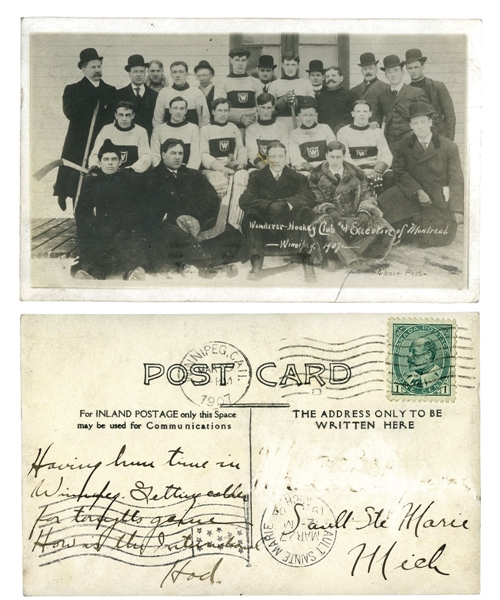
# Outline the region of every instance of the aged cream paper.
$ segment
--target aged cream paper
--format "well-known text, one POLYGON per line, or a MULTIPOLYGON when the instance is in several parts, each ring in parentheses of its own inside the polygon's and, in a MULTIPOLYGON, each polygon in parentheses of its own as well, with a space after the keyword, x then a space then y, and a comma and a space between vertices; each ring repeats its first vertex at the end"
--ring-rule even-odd
POLYGON ((477 313, 407 314, 399 316, 382 314, 193 316, 81 316, 29 315, 22 318, 23 521, 24 589, 26 595, 471 594, 479 592, 479 338, 477 313))
MULTIPOLYGON (((481 109, 481 24, 479 20, 342 19, 108 19, 23 19, 22 112, 21 296, 25 300, 273 301, 370 302, 376 301, 471 302, 479 298, 479 220, 481 140, 479 121, 481 109), (161 59, 170 84, 169 64, 177 59, 188 62, 190 86, 198 85, 193 69, 201 59, 208 59, 216 72, 214 81, 217 85, 229 71, 228 54, 231 46, 245 44, 252 52, 252 69, 259 53, 273 54, 279 66, 280 56, 292 47, 301 54, 301 77, 306 78, 309 60, 320 58, 327 64, 340 65, 344 71, 344 86, 352 88, 363 80, 358 64, 361 53, 373 51, 381 66, 383 57, 395 53, 403 60, 406 50, 417 47, 427 56, 426 75, 448 86, 458 119, 456 138, 465 178, 465 222, 458 226, 457 238, 450 246, 424 249, 409 245, 394 245, 386 258, 379 260, 368 273, 336 264, 336 269, 316 267, 316 282, 307 281, 294 253, 265 257, 266 276, 260 281, 247 281, 250 263, 236 261, 230 268, 213 268, 207 277, 200 277, 195 268, 171 273, 147 271, 145 281, 124 281, 120 272, 103 281, 75 280, 69 272, 79 253, 69 199, 67 211, 60 211, 52 190, 57 169, 38 182, 32 177, 35 172, 60 157, 68 125, 60 103, 65 87, 83 78, 77 66, 80 51, 93 46, 103 55, 103 80, 121 89, 130 83, 124 67, 129 56, 140 52, 147 60, 161 59)), ((387 81, 380 70, 377 77, 387 81)))

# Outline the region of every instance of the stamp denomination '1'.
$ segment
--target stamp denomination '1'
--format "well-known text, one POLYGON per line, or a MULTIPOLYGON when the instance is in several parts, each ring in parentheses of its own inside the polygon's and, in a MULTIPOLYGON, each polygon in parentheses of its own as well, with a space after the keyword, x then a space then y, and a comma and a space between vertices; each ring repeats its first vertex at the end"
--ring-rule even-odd
POLYGON ((413 399, 411 400, 453 401, 455 389, 455 361, 454 324, 450 322, 426 320, 408 322, 399 320, 391 320, 390 325, 390 347, 389 364, 390 376, 389 380, 390 388, 390 394, 393 400, 413 399))
POLYGON ((273 506, 264 512, 261 523, 261 533, 265 548, 274 559, 284 565, 292 567, 305 567, 313 565, 325 558, 331 550, 336 540, 336 531, 327 526, 335 521, 334 515, 328 505, 318 498, 309 494, 291 493, 283 496, 273 506))

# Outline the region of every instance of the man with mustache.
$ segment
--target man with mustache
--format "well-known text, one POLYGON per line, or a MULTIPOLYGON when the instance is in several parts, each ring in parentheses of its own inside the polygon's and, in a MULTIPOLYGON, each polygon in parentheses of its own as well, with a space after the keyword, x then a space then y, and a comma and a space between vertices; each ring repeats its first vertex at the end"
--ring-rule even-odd
MULTIPOLYGON (((65 87, 63 97, 63 111, 69 123, 61 157, 77 164, 82 165, 94 112, 99 101, 99 107, 89 146, 91 149, 98 134, 104 125, 113 122, 113 117, 116 88, 105 83, 102 79, 102 63, 103 59, 94 48, 87 48, 81 52, 78 67, 83 73, 83 78, 78 82, 65 87)), ((75 199, 78 186, 78 176, 74 170, 68 167, 60 166, 54 188, 54 194, 62 211, 66 210, 66 197, 75 199)))
POLYGON ((363 76, 363 82, 358 85, 351 88, 351 91, 357 95, 359 99, 367 101, 372 108, 372 115, 369 122, 376 123, 381 127, 383 116, 378 109, 378 98, 383 91, 390 89, 390 85, 379 79, 377 75, 378 71, 378 60, 376 60, 374 54, 369 51, 360 55, 360 61, 358 65, 363 76))
POLYGON ((351 114, 354 103, 358 98, 352 91, 348 90, 342 86, 343 78, 343 71, 338 67, 333 66, 325 70, 325 89, 318 94, 316 101, 318 112, 318 121, 329 126, 335 134, 341 126, 351 124, 353 119, 351 114))
POLYGON ((437 351, 435 342, 430 337, 421 337, 412 341, 407 359, 409 370, 404 375, 405 379, 409 385, 420 388, 427 388, 433 386, 440 378, 443 369, 434 363, 437 351))

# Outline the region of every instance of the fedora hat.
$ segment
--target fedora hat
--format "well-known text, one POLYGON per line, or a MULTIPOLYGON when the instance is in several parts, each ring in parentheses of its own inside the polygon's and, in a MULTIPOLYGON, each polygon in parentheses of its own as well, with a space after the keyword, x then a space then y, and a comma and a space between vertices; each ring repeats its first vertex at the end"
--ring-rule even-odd
POLYGON ((194 73, 196 74, 198 70, 205 69, 207 69, 211 71, 212 75, 216 74, 213 68, 208 61, 204 60, 201 60, 194 68, 194 73))
POLYGON ((321 60, 311 60, 309 64, 309 69, 305 71, 309 73, 312 72, 324 72, 324 68, 323 63, 321 60))
POLYGON ((397 66, 403 67, 406 63, 404 61, 400 61, 399 57, 396 55, 387 55, 383 60, 383 67, 381 67, 381 70, 385 72, 388 69, 393 68, 397 66))
POLYGON ((274 63, 274 58, 270 55, 260 55, 257 67, 260 68, 268 68, 275 69, 277 65, 275 64, 274 63))
POLYGON ((427 61, 427 57, 423 56, 421 51, 419 49, 413 48, 415 49, 411 49, 406 52, 405 61, 407 64, 412 62, 419 61, 423 64, 427 61))
POLYGON ((250 55, 250 51, 246 48, 241 47, 237 47, 230 50, 229 55, 230 58, 234 58, 236 56, 245 56, 247 59, 250 55))
POLYGON ((103 60, 103 57, 99 55, 95 48, 86 48, 80 52, 80 60, 78 64, 78 68, 81 69, 82 64, 88 62, 92 60, 103 60))
POLYGON ((124 67, 127 72, 131 72, 129 71, 134 67, 135 67, 139 66, 148 68, 150 63, 146 63, 142 55, 136 54, 137 55, 132 55, 128 57, 128 64, 124 67))
POLYGON ((367 66, 377 65, 379 61, 375 59, 374 53, 368 52, 360 55, 360 63, 358 63, 358 66, 362 67, 367 66))
POLYGON ((424 102, 412 102, 409 107, 409 113, 410 119, 413 118, 423 116, 430 116, 434 114, 434 109, 428 104, 424 102))

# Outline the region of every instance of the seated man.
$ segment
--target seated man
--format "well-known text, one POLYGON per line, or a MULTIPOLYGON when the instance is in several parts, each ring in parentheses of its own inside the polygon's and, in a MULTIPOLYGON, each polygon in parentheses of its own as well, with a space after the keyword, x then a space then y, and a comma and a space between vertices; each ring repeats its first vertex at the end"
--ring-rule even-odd
POLYGON ((115 120, 113 124, 106 125, 102 128, 97 137, 92 151, 89 158, 89 168, 93 167, 98 170, 100 161, 98 155, 101 148, 105 140, 109 140, 120 149, 120 166, 123 168, 129 168, 138 173, 142 173, 151 167, 151 153, 147 131, 142 127, 133 123, 135 115, 133 104, 127 101, 118 101, 115 113, 115 120))
POLYGON ((155 127, 151 140, 152 162, 152 166, 155 167, 161 162, 161 146, 164 141, 170 138, 182 139, 184 146, 183 164, 192 169, 198 169, 201 163, 199 151, 199 127, 186 120, 187 109, 188 105, 186 99, 180 96, 176 96, 170 100, 169 107, 169 112, 170 116, 167 122, 155 127))
POLYGON ((135 190, 134 179, 138 176, 131 170, 119 170, 121 149, 107 139, 100 148, 98 154, 98 164, 99 172, 84 177, 80 196, 75 208, 75 217, 80 253, 79 262, 70 269, 76 279, 105 279, 111 273, 121 272, 126 280, 143 280, 145 276, 144 268, 146 260, 144 244, 138 232, 137 209, 135 202, 135 190))
POLYGON ((324 161, 326 158, 326 153, 328 144, 336 140, 334 133, 328 125, 324 124, 317 124, 318 115, 316 107, 315 100, 311 98, 304 98, 298 108, 298 114, 301 118, 302 122, 301 126, 289 132, 289 148, 291 164, 297 170, 309 172, 324 161))
POLYGON ((382 189, 388 189, 395 183, 393 172, 389 170, 392 164, 393 158, 386 139, 382 130, 372 128, 369 123, 372 117, 371 106, 365 99, 355 101, 352 113, 354 123, 339 129, 337 139, 347 147, 347 160, 363 170, 368 178, 370 184, 376 192, 382 189))
POLYGON ((263 275, 262 270, 266 246, 273 246, 286 249, 296 248, 304 266, 304 273, 307 280, 315 279, 314 271, 310 263, 308 244, 307 226, 311 220, 311 208, 314 204, 314 197, 308 187, 306 178, 286 165, 287 160, 285 146, 279 142, 271 142, 268 149, 269 164, 261 170, 251 173, 248 186, 240 199, 240 206, 245 214, 242 226, 252 267, 248 279, 253 280, 260 280, 263 275))
POLYGON ((200 147, 201 161, 204 169, 203 173, 218 193, 221 200, 226 194, 229 182, 229 176, 233 175, 233 183, 229 208, 228 222, 236 228, 240 228, 243 215, 238 203, 240 197, 248 183, 248 174, 246 170, 247 160, 247 152, 242 140, 241 134, 237 126, 233 123, 228 122, 230 107, 228 100, 224 98, 220 98, 213 101, 212 106, 213 123, 203 127, 200 132, 200 147))
POLYGON ((152 270, 158 270, 165 264, 180 266, 186 264, 197 265, 202 264, 209 258, 198 238, 198 233, 211 229, 216 224, 219 208, 219 199, 216 191, 201 172, 184 166, 184 142, 180 139, 169 138, 162 143, 161 148, 162 162, 149 173, 146 186, 143 227, 150 250, 151 266, 152 270))
POLYGON ((275 103, 275 97, 268 93, 262 93, 257 98, 257 122, 252 124, 247 128, 245 142, 250 166, 262 169, 268 164, 267 157, 267 152, 269 145, 272 141, 278 141, 282 143, 288 151, 288 128, 281 122, 276 120, 273 115, 275 103))
POLYGON ((370 191, 367 178, 361 169, 345 161, 346 147, 339 140, 328 144, 327 160, 313 171, 309 178, 309 185, 316 198, 317 204, 313 210, 317 217, 312 223, 310 231, 315 243, 312 250, 313 263, 321 263, 326 259, 338 258, 344 265, 357 270, 368 270, 371 266, 366 259, 379 259, 385 257, 390 250, 394 237, 394 230, 382 217, 382 213, 370 191))
POLYGON ((415 102, 409 106, 410 126, 414 133, 396 143, 394 151, 393 167, 397 184, 379 196, 378 202, 388 222, 402 232, 401 241, 415 241, 422 247, 449 245, 454 241, 458 224, 463 223, 464 201, 464 180, 458 148, 454 142, 431 131, 433 110, 427 103, 415 102))

